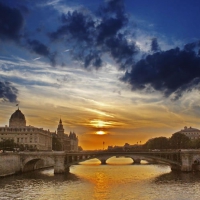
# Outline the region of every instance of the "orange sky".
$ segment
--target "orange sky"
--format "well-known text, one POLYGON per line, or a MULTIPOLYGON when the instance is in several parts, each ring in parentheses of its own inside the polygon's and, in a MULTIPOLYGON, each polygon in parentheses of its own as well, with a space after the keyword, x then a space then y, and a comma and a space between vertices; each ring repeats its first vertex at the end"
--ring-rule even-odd
MULTIPOLYGON (((27 125, 30 125, 38 127, 42 127, 45 129, 50 129, 52 132, 56 130, 60 118, 62 119, 66 135, 71 131, 73 131, 79 136, 79 144, 84 149, 102 149, 104 144, 104 148, 117 145, 121 146, 128 142, 129 144, 144 143, 151 138, 161 136, 170 137, 175 132, 183 128, 185 125, 199 128, 198 124, 199 122, 197 118, 188 112, 189 108, 180 110, 176 110, 176 107, 171 107, 164 104, 164 102, 152 103, 146 103, 134 104, 129 99, 122 101, 117 99, 123 97, 117 95, 113 102, 109 102, 106 98, 99 99, 99 101, 92 97, 89 99, 83 101, 79 99, 65 100, 65 98, 57 100, 54 96, 50 99, 51 103, 48 97, 35 96, 31 99, 26 99, 22 97, 22 101, 20 101, 20 109, 26 117, 27 125), (177 112, 172 112, 174 108, 177 112), (62 107, 60 105, 62 101, 62 107)), ((17 108, 13 103, 3 102, 1 103, 0 124, 2 126, 8 125, 8 123, 10 116, 17 108)), ((31 94, 27 94, 28 97, 31 94)))

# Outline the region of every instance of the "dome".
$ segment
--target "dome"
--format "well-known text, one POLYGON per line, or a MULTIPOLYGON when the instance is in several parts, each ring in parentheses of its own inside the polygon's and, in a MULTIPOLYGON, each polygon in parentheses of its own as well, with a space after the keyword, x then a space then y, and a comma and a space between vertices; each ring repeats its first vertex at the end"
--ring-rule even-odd
POLYGON ((15 111, 11 116, 9 122, 9 127, 22 127, 26 126, 26 122, 24 114, 23 114, 19 109, 15 111))

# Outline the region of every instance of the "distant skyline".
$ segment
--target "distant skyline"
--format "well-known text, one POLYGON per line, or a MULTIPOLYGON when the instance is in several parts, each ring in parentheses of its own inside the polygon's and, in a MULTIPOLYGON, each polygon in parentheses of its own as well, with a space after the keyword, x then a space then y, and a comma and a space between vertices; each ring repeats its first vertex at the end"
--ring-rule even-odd
POLYGON ((185 126, 200 128, 200 96, 199 92, 200 86, 200 45, 199 12, 200 2, 196 0, 190 1, 172 0, 166 1, 154 0, 150 2, 146 0, 141 1, 137 0, 37 0, 32 1, 26 0, 0 0, 0 105, 1 109, 0 116, 0 126, 7 126, 11 114, 19 107, 26 118, 27 124, 55 131, 61 117, 66 134, 73 130, 78 136, 80 145, 85 149, 101 149, 109 145, 124 145, 126 142, 130 144, 145 143, 149 138, 163 136, 168 137, 185 126))

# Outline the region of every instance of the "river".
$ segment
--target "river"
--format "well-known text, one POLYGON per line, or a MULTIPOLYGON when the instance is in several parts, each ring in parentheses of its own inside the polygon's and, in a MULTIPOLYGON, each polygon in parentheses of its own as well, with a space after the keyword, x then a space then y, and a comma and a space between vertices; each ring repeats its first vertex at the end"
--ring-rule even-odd
POLYGON ((200 198, 200 172, 190 173, 172 172, 169 166, 163 165, 154 165, 143 162, 138 165, 131 164, 132 160, 128 158, 112 158, 107 161, 108 165, 100 165, 98 161, 95 159, 76 165, 70 167, 70 173, 65 175, 53 175, 53 169, 45 169, 18 175, 11 176, 0 179, 0 200, 196 200, 200 198))

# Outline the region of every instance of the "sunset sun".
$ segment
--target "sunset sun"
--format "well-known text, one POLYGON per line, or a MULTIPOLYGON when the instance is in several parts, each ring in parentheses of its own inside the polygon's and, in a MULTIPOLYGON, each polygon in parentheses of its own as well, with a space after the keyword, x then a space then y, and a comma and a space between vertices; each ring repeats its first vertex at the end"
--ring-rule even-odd
POLYGON ((99 135, 103 135, 107 133, 103 131, 102 131, 97 131, 96 134, 99 135))
POLYGON ((101 120, 95 119, 96 120, 91 120, 90 122, 91 126, 95 128, 96 129, 95 134, 99 135, 103 135, 107 134, 106 131, 103 130, 111 126, 112 124, 113 123, 101 120))

